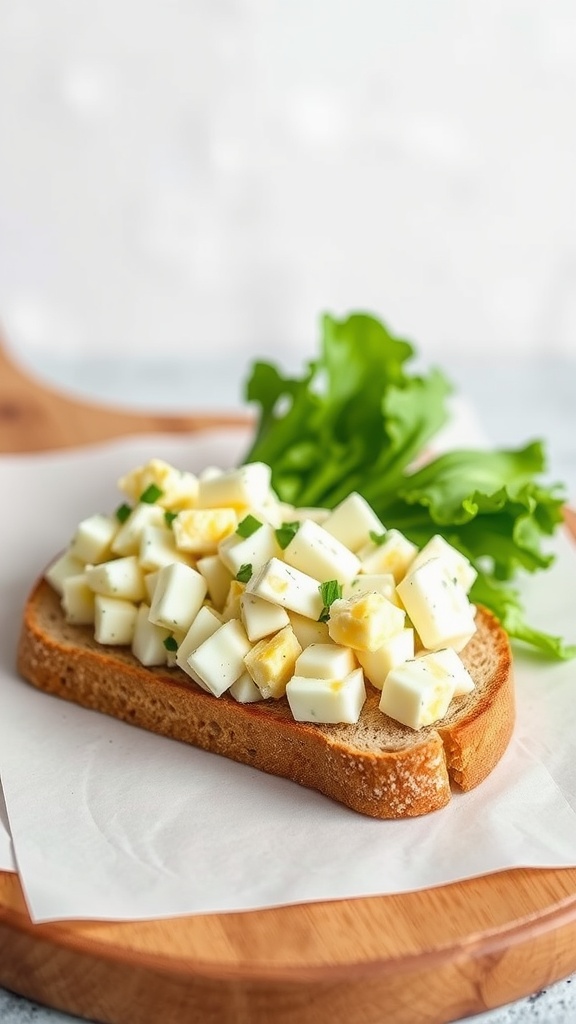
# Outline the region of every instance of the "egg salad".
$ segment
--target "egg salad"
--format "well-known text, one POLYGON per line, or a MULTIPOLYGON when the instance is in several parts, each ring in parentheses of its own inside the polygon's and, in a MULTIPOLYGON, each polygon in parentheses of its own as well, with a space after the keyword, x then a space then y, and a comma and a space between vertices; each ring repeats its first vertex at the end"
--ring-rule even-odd
POLYGON ((143 666, 167 666, 184 674, 217 699, 226 694, 240 703, 286 698, 295 721, 317 723, 355 723, 359 719, 369 685, 381 691, 379 710, 415 731, 444 718, 454 697, 470 692, 475 686, 459 655, 476 630, 475 609, 468 596, 477 573, 467 558, 438 535, 420 549, 395 528, 386 528, 360 493, 351 493, 333 509, 301 508, 281 502, 273 492, 269 466, 257 461, 228 471, 212 466, 198 475, 180 470, 157 458, 121 477, 119 487, 124 499, 113 514, 96 513, 79 523, 65 551, 46 569, 46 578, 59 595, 67 622, 92 628, 98 644, 128 646, 143 666))

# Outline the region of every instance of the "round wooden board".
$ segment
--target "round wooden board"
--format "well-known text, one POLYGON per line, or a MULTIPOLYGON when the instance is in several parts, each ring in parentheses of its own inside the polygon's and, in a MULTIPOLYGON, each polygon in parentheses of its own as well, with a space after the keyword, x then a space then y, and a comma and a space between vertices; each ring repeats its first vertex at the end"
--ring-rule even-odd
POLYGON ((508 1002, 570 973, 576 966, 576 871, 525 871, 516 870, 423 892, 395 896, 293 906, 243 914, 213 915, 134 923, 85 922, 31 925, 16 875, 0 874, 0 984, 47 1004, 105 1024, 269 1024, 382 1024, 383 1020, 401 1024, 438 1024, 508 1002))
MULTIPOLYGON (((243 914, 211 915, 138 923, 81 922, 34 925, 30 920, 17 876, 0 873, 0 985, 40 1002, 104 1024, 258 1024, 328 1024, 440 1024, 512 1001, 576 971, 576 869, 508 871, 422 892, 385 897, 300 905, 243 914)), ((0 349, 0 452, 45 450, 106 440, 121 435, 162 431, 189 432, 246 421, 240 417, 201 416, 180 417, 138 414, 79 403, 28 379, 0 349)))

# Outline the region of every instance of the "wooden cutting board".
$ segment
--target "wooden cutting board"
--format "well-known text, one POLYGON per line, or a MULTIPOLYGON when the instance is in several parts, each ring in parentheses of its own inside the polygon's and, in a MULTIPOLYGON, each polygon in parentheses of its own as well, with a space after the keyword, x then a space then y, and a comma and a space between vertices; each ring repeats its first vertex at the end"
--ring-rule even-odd
MULTIPOLYGON (((417 893, 295 906, 241 914, 213 915, 134 923, 84 922, 32 925, 17 876, 0 872, 0 985, 40 1002, 104 1024, 300 1024, 440 1024, 508 1003, 576 971, 576 869, 508 871, 417 893)), ((79 402, 34 382, 9 360, 0 345, 0 452, 20 452, 67 447, 135 433, 166 431, 191 433, 223 425, 246 424, 245 418, 215 415, 175 417, 132 413, 79 402)))

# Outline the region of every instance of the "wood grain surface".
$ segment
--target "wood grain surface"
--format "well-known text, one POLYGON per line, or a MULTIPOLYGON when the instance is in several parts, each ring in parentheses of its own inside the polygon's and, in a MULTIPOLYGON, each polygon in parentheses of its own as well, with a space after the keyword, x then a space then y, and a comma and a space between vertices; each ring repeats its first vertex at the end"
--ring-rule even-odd
MULTIPOLYGON (((16 875, 0 873, 0 985, 40 1002, 104 1024, 322 1024, 441 1024, 510 1002, 576 971, 576 869, 508 871, 418 893, 294 906, 241 914, 209 915, 148 922, 80 922, 33 925, 16 875)), ((132 413, 77 402, 28 378, 0 349, 0 452, 26 452, 104 440, 124 434, 161 431, 190 433, 215 426, 246 422, 245 418, 214 416, 167 417, 132 413)), ((576 531, 576 515, 567 511, 567 525, 576 531)))
POLYGON ((0 340, 0 452, 23 452, 66 448, 132 434, 153 433, 192 433, 220 426, 246 425, 250 419, 246 416, 219 414, 195 414, 174 416, 157 413, 150 414, 134 412, 88 403, 60 393, 26 374, 10 357, 0 340))

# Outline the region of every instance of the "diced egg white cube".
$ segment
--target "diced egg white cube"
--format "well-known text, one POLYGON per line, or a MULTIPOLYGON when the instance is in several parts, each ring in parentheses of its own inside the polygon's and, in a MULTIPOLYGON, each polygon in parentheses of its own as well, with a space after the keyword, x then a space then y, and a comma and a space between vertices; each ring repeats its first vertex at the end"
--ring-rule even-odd
POLYGON ((232 508, 221 507, 213 509, 190 509, 181 511, 173 521, 172 525, 176 546, 179 550, 189 552, 196 556, 203 556, 216 553, 222 540, 234 532, 236 528, 238 520, 236 511, 232 508))
POLYGON ((77 527, 69 548, 70 554, 84 563, 94 564, 108 560, 112 554, 111 546, 119 525, 118 520, 114 517, 97 513, 81 521, 77 527))
POLYGON ((405 662, 392 669, 385 680, 379 705, 381 711, 402 724, 416 730, 440 720, 446 715, 455 690, 454 677, 434 661, 430 661, 429 654, 413 660, 405 662))
POLYGON ((196 565, 197 570, 203 575, 206 581, 208 590, 208 594, 214 606, 219 610, 223 608, 228 594, 232 578, 232 575, 223 563, 218 554, 213 555, 208 555, 198 559, 196 565))
POLYGON ((358 552, 361 560, 361 572, 371 574, 392 573, 397 583, 404 577, 418 551, 417 546, 396 529, 390 529, 385 532, 382 542, 372 542, 358 552))
POLYGON ((270 487, 271 473, 270 467, 263 463, 249 463, 241 467, 223 472, 216 476, 200 479, 198 490, 198 508, 215 508, 225 506, 230 506, 237 509, 243 509, 265 505, 270 496, 270 487))
POLYGON ((208 465, 203 467, 198 476, 199 481, 205 481, 216 478, 220 476, 224 473, 224 470, 220 467, 213 465, 208 465))
POLYGON ((66 576, 62 585, 62 607, 67 622, 76 625, 88 625, 93 623, 95 618, 95 596, 88 584, 85 573, 83 572, 73 576, 66 576))
POLYGON ((137 606, 130 601, 95 594, 95 603, 94 635, 97 642, 106 645, 131 645, 135 629, 137 613, 137 606))
POLYGON ((172 630, 187 631, 198 613, 206 596, 207 588, 205 579, 195 568, 179 563, 173 563, 162 568, 159 573, 149 613, 150 621, 159 626, 172 630))
POLYGON ((227 537, 220 543, 218 551, 219 557, 232 575, 236 576, 242 566, 248 564, 252 566, 253 572, 257 572, 267 561, 274 557, 281 558, 282 552, 277 540, 274 528, 268 523, 262 523, 249 537, 241 537, 236 532, 227 537))
POLYGON ((189 655, 215 632, 220 628, 223 623, 219 614, 207 605, 203 605, 191 624, 180 646, 177 661, 183 667, 183 662, 189 655))
POLYGON ((330 510, 324 507, 308 506, 301 506, 297 507, 284 503, 280 503, 281 518, 281 522, 294 522, 309 519, 321 525, 327 520, 330 514, 330 510))
POLYGON ((164 642, 171 634, 169 630, 160 627, 152 623, 148 618, 149 606, 145 603, 141 603, 138 608, 132 644, 132 653, 142 664, 148 667, 166 665, 168 661, 168 651, 164 642))
POLYGON ((417 554, 410 567, 411 571, 423 564, 431 558, 436 557, 443 559, 449 571, 468 594, 478 575, 476 570, 467 557, 450 544, 440 535, 435 535, 417 554))
POLYGON ((354 597, 364 593, 376 592, 381 594, 393 603, 397 603, 395 591, 396 589, 396 582, 392 573, 368 574, 363 573, 351 579, 350 583, 343 587, 343 597, 354 597))
POLYGON ((454 697, 466 695, 476 688, 474 681, 459 655, 453 648, 444 648, 434 652, 423 652, 417 657, 425 657, 429 665, 449 674, 454 682, 454 697))
POLYGON ((383 534, 385 529, 382 523, 368 502, 358 492, 352 492, 333 509, 323 524, 324 528, 352 551, 356 553, 364 546, 370 543, 370 533, 383 534))
POLYGON ((151 604, 155 588, 158 581, 160 570, 157 570, 153 572, 144 573, 144 583, 146 591, 146 599, 149 605, 151 604))
POLYGON ((139 556, 140 564, 144 572, 153 572, 174 562, 179 562, 190 565, 190 556, 180 551, 176 547, 172 529, 161 526, 146 526, 142 531, 139 556))
POLYGON ((240 616, 249 639, 253 643, 277 631, 290 624, 290 620, 286 609, 281 606, 262 599, 253 594, 244 592, 240 598, 240 616))
POLYGON ((325 644, 314 643, 305 648, 296 660, 294 675, 323 679, 342 679, 357 667, 356 660, 350 648, 342 647, 333 643, 325 644))
POLYGON ((470 603, 466 593, 440 558, 432 558, 408 574, 397 586, 397 592, 425 648, 435 650, 445 647, 453 647, 457 652, 464 647, 476 630, 474 619, 475 609, 470 603))
POLYGON ((244 658, 245 666, 264 698, 279 698, 285 693, 286 685, 288 681, 293 674, 296 660, 301 652, 301 648, 293 632, 292 627, 288 625, 272 636, 262 639, 251 648, 244 658))
POLYGON ((251 646, 239 619, 232 619, 225 623, 194 650, 188 659, 189 666, 200 678, 211 692, 217 697, 221 696, 245 671, 244 657, 250 652, 251 646))
POLYGON ((303 649, 314 643, 326 644, 332 642, 329 635, 327 622, 320 622, 292 611, 288 611, 289 620, 298 641, 303 649))
POLYGON ((157 505, 144 503, 136 505, 124 523, 120 526, 112 544, 112 552, 119 555, 139 554, 142 531, 147 526, 165 526, 165 510, 157 505))
POLYGON ((241 619, 241 599, 246 589, 246 585, 242 582, 236 579, 232 579, 229 587, 227 596, 222 610, 221 615, 223 621, 228 621, 235 618, 241 619))
POLYGON ((375 688, 381 689, 391 669, 403 662, 414 658, 414 629, 406 627, 388 639, 383 646, 372 652, 368 651, 356 651, 356 657, 364 671, 365 676, 375 688))
POLYGON ((175 659, 177 666, 203 687, 207 688, 202 680, 193 671, 188 661, 191 654, 206 640, 221 627, 222 621, 219 615, 205 604, 199 611, 182 640, 179 644, 175 659))
POLYGON ((404 628, 405 620, 405 612, 382 595, 374 592, 351 598, 336 599, 331 605, 328 626, 329 635, 334 642, 344 647, 348 646, 356 650, 374 651, 383 646, 390 637, 404 628))
POLYGON ((309 519, 302 521, 296 533, 284 550, 284 561, 289 565, 323 582, 335 579, 342 584, 349 582, 360 570, 360 562, 356 555, 320 525, 309 519))
POLYGON ((166 507, 173 511, 183 508, 188 508, 193 507, 197 504, 198 484, 198 479, 196 475, 188 471, 179 471, 179 478, 173 481, 173 488, 166 496, 166 507))
POLYGON ((258 520, 270 524, 274 529, 278 528, 285 519, 282 513, 282 506, 274 494, 270 491, 269 496, 263 504, 248 508, 244 511, 239 508, 239 519, 246 515, 251 515, 258 520))
POLYGON ((260 691, 246 670, 232 685, 228 691, 229 695, 233 697, 238 703, 254 703, 263 699, 260 691))
POLYGON ((294 676, 289 681, 286 688, 286 696, 293 716, 296 721, 333 724, 342 723, 353 724, 357 722, 366 699, 366 693, 362 669, 358 667, 342 679, 317 679, 306 676, 294 676))
POLYGON ((63 584, 66 578, 70 576, 76 576, 82 574, 84 570, 84 562, 72 555, 68 549, 54 560, 45 571, 44 576, 56 592, 63 595, 63 584))
POLYGON ((143 574, 137 556, 132 555, 118 558, 95 565, 87 567, 85 571, 87 583, 94 592, 106 596, 119 598, 135 602, 140 602, 146 597, 146 591, 143 574))
POLYGON ((315 620, 319 619, 323 609, 323 605, 318 580, 276 558, 271 558, 258 573, 253 575, 246 586, 246 591, 315 620))

